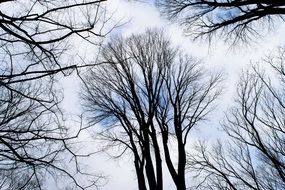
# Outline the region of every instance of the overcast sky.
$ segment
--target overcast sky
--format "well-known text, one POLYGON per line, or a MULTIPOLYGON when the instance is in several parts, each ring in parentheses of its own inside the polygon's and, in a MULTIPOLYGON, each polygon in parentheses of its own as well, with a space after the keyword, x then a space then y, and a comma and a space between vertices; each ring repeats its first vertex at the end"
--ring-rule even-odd
MULTIPOLYGON (((284 25, 276 27, 276 31, 271 33, 257 43, 245 48, 230 49, 229 45, 217 39, 210 47, 206 42, 200 41, 193 42, 189 37, 183 35, 183 31, 180 26, 173 24, 162 18, 156 8, 150 4, 144 3, 137 3, 129 1, 115 0, 107 1, 107 8, 110 12, 114 12, 113 21, 120 20, 127 23, 121 27, 116 29, 109 35, 120 34, 127 36, 133 33, 142 33, 146 28, 159 27, 164 29, 175 45, 179 46, 191 55, 203 59, 206 67, 212 70, 222 70, 225 74, 225 80, 224 85, 226 89, 217 113, 213 114, 211 122, 206 125, 200 130, 193 131, 191 138, 195 139, 200 138, 215 139, 217 135, 216 131, 223 113, 231 102, 235 89, 235 85, 241 70, 247 68, 249 63, 254 63, 260 60, 266 55, 272 52, 279 46, 285 44, 284 25)), ((119 161, 114 161, 107 156, 94 156, 90 162, 91 166, 95 171, 102 172, 109 177, 108 184, 102 189, 109 190, 120 189, 129 190, 133 190, 137 189, 135 172, 133 168, 133 162, 131 156, 119 161)), ((65 106, 71 109, 77 109, 77 104, 71 103, 76 101, 78 90, 73 82, 65 82, 65 106)), ((165 190, 174 189, 170 181, 169 183, 166 176, 165 185, 165 190)))

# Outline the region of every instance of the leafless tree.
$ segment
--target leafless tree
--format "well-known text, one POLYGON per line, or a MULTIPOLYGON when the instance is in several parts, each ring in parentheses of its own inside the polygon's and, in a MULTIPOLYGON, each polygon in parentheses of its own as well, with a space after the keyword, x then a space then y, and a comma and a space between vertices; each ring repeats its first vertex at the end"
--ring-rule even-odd
MULTIPOLYGON (((71 145, 79 134, 82 128, 78 128, 78 132, 69 133, 68 128, 64 126, 63 116, 58 106, 61 100, 58 94, 51 90, 51 83, 42 82, 37 84, 28 81, 13 87, 21 93, 14 92, 1 86, 0 113, 0 168, 1 174, 0 179, 1 185, 1 189, 44 189, 45 184, 53 185, 52 179, 56 182, 63 178, 65 182, 59 182, 59 185, 65 185, 67 181, 72 182, 78 189, 82 189, 89 184, 83 184, 78 182, 77 174, 81 174, 80 166, 77 161, 80 156, 73 150, 71 145), (65 164, 66 158, 71 162, 65 164), (45 179, 50 179, 45 183, 45 179)), ((98 176, 93 176, 95 181, 98 180, 98 176)))
POLYGON ((190 131, 202 121, 206 120, 209 113, 213 110, 214 102, 218 97, 222 90, 220 83, 222 78, 221 74, 210 74, 199 66, 196 61, 188 57, 182 58, 180 57, 179 63, 173 65, 168 76, 165 79, 165 88, 160 98, 160 103, 158 107, 156 118, 162 137, 162 141, 165 157, 166 164, 178 190, 186 189, 186 181, 185 174, 187 147, 186 147, 190 131), (173 137, 174 137, 177 148, 177 153, 178 157, 177 160, 171 156, 170 144, 173 137))
POLYGON ((211 109, 212 104, 220 92, 216 87, 220 80, 220 75, 211 76, 209 80, 198 61, 182 53, 171 46, 170 41, 165 38, 162 31, 148 30, 145 34, 135 35, 125 39, 121 38, 114 39, 103 48, 101 58, 102 65, 96 67, 86 76, 83 90, 84 107, 92 124, 100 123, 102 127, 100 137, 107 141, 106 147, 119 147, 123 148, 119 156, 127 152, 132 152, 138 181, 139 190, 152 189, 163 189, 162 160, 166 162, 177 189, 186 189, 185 178, 186 147, 187 136, 192 128, 205 118, 211 109), (178 154, 178 160, 171 157, 170 139, 174 139, 177 144, 178 154))
POLYGON ((221 36, 233 43, 240 41, 246 42, 257 39, 274 27, 274 22, 278 20, 283 22, 285 11, 284 7, 285 3, 283 1, 257 0, 242 0, 244 1, 236 0, 192 0, 158 0, 158 7, 161 9, 162 13, 172 20, 177 21, 186 27, 186 33, 193 35, 196 37, 205 36, 210 39, 215 35, 221 36))
POLYGON ((104 27, 108 19, 104 8, 102 4, 105 0, 90 1, 86 0, 75 1, 71 0, 62 1, 56 0, 23 0, 19 1, 5 0, 0 2, 0 58, 1 62, 0 71, 0 183, 0 189, 45 189, 44 180, 47 176, 56 180, 60 176, 67 178, 75 184, 76 188, 83 189, 85 184, 79 184, 74 174, 80 172, 77 162, 78 155, 70 149, 69 142, 77 137, 82 128, 79 129, 77 134, 69 134, 63 122, 60 106, 62 95, 56 84, 57 79, 55 74, 60 73, 66 75, 81 66, 65 58, 72 56, 71 54, 73 36, 95 45, 97 39, 105 36, 104 27), (64 167, 64 157, 69 158, 75 165, 74 170, 70 171, 64 167))
MULTIPOLYGON (((102 37, 106 34, 103 29, 107 21, 105 10, 102 4, 105 0, 90 1, 86 0, 74 1, 71 0, 63 1, 54 0, 50 1, 42 0, 44 1, 35 0, 29 1, 25 0, 21 1, 6 0, 0 2, 1 9, 0 18, 0 32, 1 54, 0 58, 2 63, 0 77, 2 87, 3 86, 49 76, 67 70, 73 70, 78 66, 72 62, 71 59, 66 59, 66 56, 71 56, 67 51, 72 44, 67 42, 72 38, 76 36, 89 42, 94 43, 98 42, 98 38, 102 37)), ((66 71, 62 74, 70 73, 66 71)))
POLYGON ((285 53, 284 48, 281 48, 277 56, 269 57, 265 61, 272 66, 274 73, 267 74, 256 66, 249 72, 244 72, 240 80, 236 101, 236 105, 230 110, 222 127, 229 136, 228 146, 220 142, 210 150, 203 143, 196 147, 199 153, 195 156, 190 156, 189 166, 192 170, 196 169, 201 183, 193 189, 254 189, 263 190, 268 189, 277 190, 285 188, 285 158, 284 141, 285 137, 284 128, 284 81, 285 73, 284 67, 285 53))

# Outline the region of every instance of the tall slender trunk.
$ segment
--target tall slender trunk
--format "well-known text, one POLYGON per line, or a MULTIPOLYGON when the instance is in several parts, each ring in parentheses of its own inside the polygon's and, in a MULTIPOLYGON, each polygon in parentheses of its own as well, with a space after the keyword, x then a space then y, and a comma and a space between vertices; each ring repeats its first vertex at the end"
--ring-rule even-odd
POLYGON ((177 174, 172 162, 170 155, 169 149, 168 146, 168 134, 165 134, 165 132, 162 132, 163 145, 165 158, 166 164, 171 176, 175 183, 176 177, 177 179, 177 174))
POLYGON ((177 182, 176 184, 177 190, 184 190, 186 189, 185 176, 186 157, 185 149, 184 145, 182 141, 182 135, 181 133, 181 138, 178 138, 178 163, 177 178, 177 182))
POLYGON ((157 185, 156 189, 158 190, 162 190, 163 188, 163 182, 162 165, 162 161, 160 151, 159 145, 158 144, 156 131, 154 126, 152 122, 151 126, 152 128, 151 136, 153 144, 154 151, 156 164, 156 181, 157 185))
POLYGON ((136 157, 134 162, 135 166, 136 172, 137 177, 138 187, 139 190, 147 190, 145 182, 144 174, 143 169, 143 165, 141 164, 140 163, 138 159, 136 157))
POLYGON ((183 143, 180 143, 183 141, 178 141, 178 167, 177 172, 175 169, 173 163, 171 159, 169 150, 167 142, 168 141, 168 137, 166 133, 163 137, 163 144, 165 155, 166 164, 170 173, 171 176, 175 184, 177 190, 184 190, 186 189, 185 176, 186 157, 186 155, 183 143))
POLYGON ((145 165, 146 175, 148 180, 149 190, 156 190, 157 184, 156 184, 154 168, 153 163, 151 157, 150 142, 148 130, 145 127, 143 133, 144 137, 144 148, 143 153, 145 157, 146 164, 145 165))

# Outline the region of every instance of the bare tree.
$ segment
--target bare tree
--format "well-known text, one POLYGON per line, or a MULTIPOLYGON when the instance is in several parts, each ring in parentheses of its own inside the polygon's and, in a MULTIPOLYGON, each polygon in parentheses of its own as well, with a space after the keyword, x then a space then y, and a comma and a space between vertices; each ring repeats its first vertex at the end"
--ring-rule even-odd
POLYGON ((139 190, 152 189, 163 189, 162 160, 166 162, 177 189, 186 189, 185 175, 186 152, 185 147, 188 134, 192 128, 204 119, 211 109, 212 104, 220 92, 216 87, 220 79, 220 75, 212 76, 208 81, 205 73, 195 59, 185 55, 171 46, 170 41, 165 38, 161 31, 154 31, 148 30, 145 34, 135 35, 125 39, 121 38, 114 39, 103 48, 101 57, 103 64, 95 68, 86 76, 84 89, 82 97, 84 101, 84 107, 92 124, 101 123, 102 127, 100 137, 107 141, 106 147, 119 147, 123 148, 119 156, 127 152, 132 152, 138 181, 139 190), (169 146, 171 137, 177 142, 178 160, 171 156, 171 150, 169 146))
MULTIPOLYGON (((72 71, 80 66, 66 58, 71 56, 71 44, 73 37, 77 37, 89 43, 94 44, 106 34, 103 29, 107 20, 105 9, 102 4, 105 0, 90 1, 84 0, 80 1, 36 0, 29 1, 25 0, 21 1, 6 0, 0 2, 0 58, 1 62, 0 71, 0 170, 0 189, 45 189, 44 181, 45 177, 56 179, 60 176, 70 180, 62 180, 72 182, 78 189, 84 189, 86 184, 79 184, 75 176, 80 170, 77 160, 78 155, 70 149, 69 142, 77 137, 82 128, 75 134, 69 134, 68 129, 64 124, 60 107, 60 103, 63 97, 56 84, 57 79, 55 74, 60 73, 67 75, 72 71), (73 171, 67 169, 64 165, 64 156, 74 163, 73 171)), ((99 179, 95 175, 95 180, 99 179)))
MULTIPOLYGON (((77 188, 82 189, 90 184, 77 183, 77 176, 81 171, 77 159, 81 156, 75 153, 72 149, 71 143, 75 143, 72 140, 76 138, 82 129, 78 129, 78 132, 74 134, 68 132, 68 128, 64 126, 62 115, 58 106, 61 100, 51 89, 52 84, 43 82, 38 84, 26 82, 13 87, 21 93, 13 92, 1 86, 0 113, 0 167, 1 175, 0 179, 1 185, 1 189, 42 189, 45 185, 45 179, 49 179, 48 184, 53 184, 52 179, 56 182, 63 178, 65 182, 60 182, 59 185, 63 185, 68 181, 74 184, 77 188), (71 164, 65 164, 63 160, 69 159, 71 164)), ((98 176, 93 176, 95 181, 98 180, 98 176)))
POLYGON ((49 1, 41 1, 37 0, 27 1, 9 1, 1 1, 0 26, 1 60, 2 64, 1 69, 0 78, 2 86, 9 85, 14 83, 27 81, 49 76, 67 70, 73 70, 78 66, 65 57, 70 55, 67 51, 72 44, 67 42, 73 37, 76 36, 89 42, 94 43, 98 42, 98 38, 103 37, 107 33, 103 33, 105 24, 107 21, 105 9, 101 4, 106 0, 89 1, 85 0, 77 1, 67 0, 69 1, 59 1, 55 0, 49 1))
POLYGON ((234 43, 238 41, 248 42, 248 41, 256 39, 262 36, 266 31, 270 31, 274 26, 274 22, 278 20, 283 22, 285 11, 284 7, 285 3, 283 1, 255 0, 246 0, 242 1, 236 0, 230 0, 226 1, 222 0, 214 0, 216 1, 208 0, 158 0, 158 7, 161 9, 162 13, 172 20, 177 21, 186 27, 186 33, 193 35, 196 37, 205 36, 210 39, 216 34, 225 37, 225 40, 229 40, 234 43))
POLYGON ((198 171, 201 183, 193 189, 199 188, 203 189, 207 188, 216 189, 256 189, 260 190, 271 189, 277 190, 285 188, 285 161, 284 141, 285 137, 284 128, 284 73, 284 67, 285 53, 284 48, 281 48, 278 55, 274 57, 269 57, 265 60, 272 66, 274 73, 270 75, 261 70, 256 65, 251 72, 245 72, 242 76, 239 83, 236 104, 227 115, 223 127, 230 139, 228 147, 220 141, 212 150, 208 150, 204 143, 197 147, 199 153, 195 156, 191 156, 189 167, 198 171))
POLYGON ((90 118, 93 123, 101 122, 104 126, 101 136, 109 141, 109 146, 123 146, 123 150, 122 154, 127 150, 132 152, 137 176, 139 189, 147 189, 147 181, 150 189, 162 189, 162 171, 160 151, 158 145, 157 134, 153 119, 160 91, 167 69, 172 62, 175 51, 169 45, 169 41, 165 40, 159 33, 152 33, 150 31, 143 35, 132 36, 126 39, 119 38, 115 39, 103 48, 102 53, 102 62, 105 62, 91 71, 86 78, 85 87, 83 98, 85 102, 84 107, 89 113, 90 118), (155 150, 155 155, 152 155, 152 142, 155 150))
POLYGON ((222 77, 220 73, 213 75, 208 73, 210 77, 207 77, 207 72, 199 66, 198 62, 192 58, 186 57, 179 57, 179 63, 173 65, 168 76, 165 79, 165 86, 164 93, 162 93, 156 116, 156 120, 162 135, 162 142, 165 156, 165 160, 170 173, 177 188, 180 190, 186 189, 186 179, 185 175, 186 159, 187 150, 186 147, 190 131, 202 121, 206 120, 209 113, 213 110, 214 102, 218 97, 222 90, 220 84, 222 77), (177 152, 178 156, 177 160, 171 156, 170 144, 173 137, 174 137, 177 148, 177 152))

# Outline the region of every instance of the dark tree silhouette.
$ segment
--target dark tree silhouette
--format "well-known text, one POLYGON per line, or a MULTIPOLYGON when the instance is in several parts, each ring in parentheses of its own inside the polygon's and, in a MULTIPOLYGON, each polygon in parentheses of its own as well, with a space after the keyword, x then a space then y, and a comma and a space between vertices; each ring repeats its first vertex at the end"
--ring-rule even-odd
POLYGON ((102 48, 101 62, 105 62, 89 72, 85 79, 83 94, 84 107, 92 124, 100 123, 102 127, 101 138, 107 141, 106 147, 118 147, 123 148, 120 156, 126 152, 132 152, 138 181, 139 190, 152 189, 163 189, 162 160, 165 160, 177 189, 186 189, 185 174, 186 152, 185 148, 190 130, 201 121, 205 119, 206 115, 210 112, 213 102, 221 92, 216 88, 220 80, 220 75, 211 75, 202 69, 198 61, 182 53, 171 46, 170 41, 165 38, 161 31, 152 31, 148 30, 145 34, 135 35, 125 39, 121 38, 114 39, 102 48), (178 150, 178 158, 172 157, 170 145, 173 138, 178 150))
POLYGON ((147 189, 147 182, 150 189, 162 189, 162 168, 160 150, 158 143, 158 136, 154 122, 155 110, 158 103, 158 98, 164 78, 167 74, 167 68, 172 64, 175 54, 175 50, 169 46, 169 41, 166 40, 158 33, 147 32, 147 34, 134 36, 126 39, 119 38, 114 40, 102 48, 102 62, 105 62, 91 71, 86 78, 83 98, 85 102, 84 107, 89 113, 90 118, 93 123, 101 122, 103 125, 103 130, 101 136, 108 141, 108 147, 123 146, 123 153, 128 150, 132 152, 138 181, 139 190, 147 189), (152 155, 152 143, 156 154, 152 155))
POLYGON ((203 143, 197 146, 198 154, 189 158, 189 168, 198 170, 198 174, 201 183, 193 189, 257 189, 262 190, 271 189, 277 190, 285 188, 285 161, 284 141, 285 137, 284 108, 284 81, 285 73, 284 67, 285 53, 284 48, 281 48, 278 56, 266 58, 267 62, 272 66, 274 72, 270 74, 266 75, 266 73, 255 66, 252 71, 244 72, 240 80, 236 101, 236 105, 230 111, 226 118, 223 127, 229 137, 229 141, 220 142, 210 150, 203 143))
POLYGON ((187 147, 186 147, 190 131, 202 121, 206 119, 208 114, 213 110, 214 102, 220 94, 222 89, 220 85, 221 79, 221 74, 212 75, 205 70, 201 68, 197 62, 191 58, 187 57, 180 57, 179 63, 174 63, 170 71, 170 74, 165 77, 165 88, 161 94, 160 101, 156 115, 156 121, 158 124, 162 137, 162 141, 165 157, 166 164, 172 177, 177 189, 181 190, 186 189, 186 181, 185 174, 187 147), (176 143, 178 156, 177 161, 171 154, 171 143, 173 137, 176 143))
POLYGON ((71 44, 73 37, 78 37, 89 43, 95 44, 100 37, 104 37, 103 28, 106 22, 105 8, 101 5, 105 0, 90 1, 84 0, 80 1, 38 0, 27 0, 19 1, 8 0, 0 2, 0 58, 1 62, 0 71, 0 174, 0 189, 44 189, 44 178, 48 178, 51 185, 51 179, 57 180, 64 179, 60 184, 67 184, 71 181, 78 189, 83 189, 86 184, 78 183, 75 176, 80 170, 77 160, 78 155, 70 148, 70 142, 77 137, 82 128, 78 128, 78 133, 74 134, 69 133, 63 122, 61 110, 59 105, 63 97, 61 92, 56 84, 57 78, 54 74, 61 73, 66 76, 72 71, 84 65, 73 64, 67 56, 71 57, 71 44), (75 168, 69 171, 64 165, 64 158, 69 158, 75 168))
POLYGON ((0 15, 0 33, 1 53, 0 58, 2 63, 0 77, 1 86, 9 85, 14 83, 27 81, 49 76, 60 72, 66 74, 71 72, 61 72, 64 70, 73 70, 78 66, 70 61, 72 59, 65 59, 66 51, 72 46, 68 42, 71 37, 76 36, 89 42, 94 43, 98 42, 98 37, 104 37, 103 28, 106 22, 105 8, 100 4, 106 0, 88 1, 89 0, 73 1, 69 0, 65 1, 54 0, 50 1, 43 0, 43 1, 36 0, 20 2, 19 1, 0 1, 1 10, 0 15))
POLYGON ((42 189, 45 185, 45 179, 49 179, 48 184, 50 185, 59 182, 59 186, 74 184, 78 189, 84 189, 85 186, 94 185, 99 176, 93 176, 95 181, 87 184, 76 182, 81 172, 77 159, 81 156, 74 151, 72 145, 83 128, 78 128, 77 132, 70 133, 64 125, 63 116, 59 107, 59 104, 61 100, 59 94, 54 91, 50 82, 38 81, 41 79, 37 79, 37 83, 31 82, 18 83, 13 85, 13 91, 4 87, 0 87, 1 96, 0 101, 0 168, 1 174, 0 179, 1 189, 42 189), (67 158, 71 163, 64 163, 67 158), (60 183, 60 179, 65 180, 60 183))
POLYGON ((244 1, 236 0, 183 0, 158 0, 157 2, 162 13, 172 20, 177 21, 186 27, 186 33, 194 35, 196 37, 205 36, 211 39, 216 34, 225 37, 225 39, 235 43, 239 41, 247 42, 253 40, 262 36, 266 31, 270 31, 274 26, 274 22, 278 20, 283 22, 285 11, 285 5, 284 1, 276 0, 278 1, 262 0, 242 0, 244 1))

